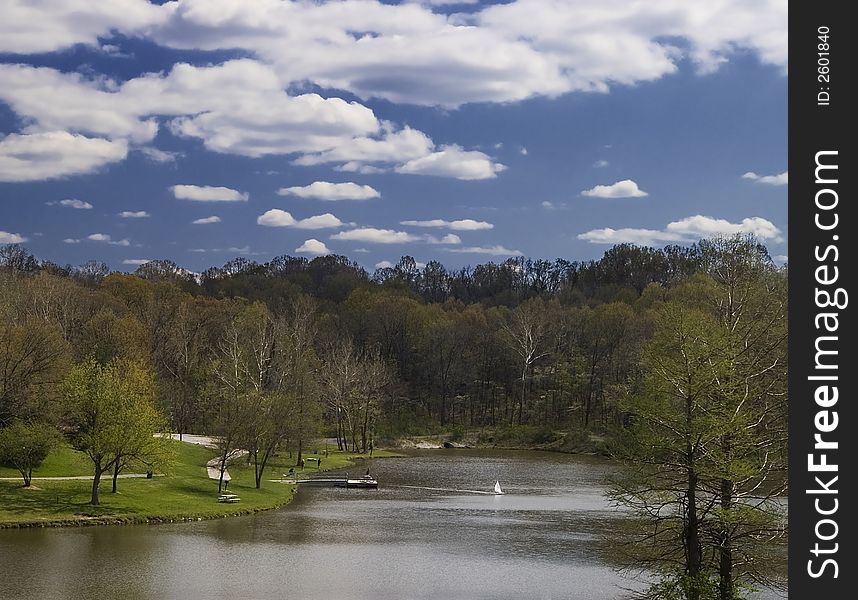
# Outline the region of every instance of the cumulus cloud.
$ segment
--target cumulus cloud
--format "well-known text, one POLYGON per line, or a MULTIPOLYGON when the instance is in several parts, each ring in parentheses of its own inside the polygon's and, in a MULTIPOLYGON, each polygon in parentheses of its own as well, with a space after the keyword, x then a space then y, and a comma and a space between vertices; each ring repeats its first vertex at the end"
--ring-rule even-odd
POLYGON ((481 247, 468 247, 447 249, 448 252, 470 254, 481 254, 495 256, 520 256, 524 255, 521 251, 508 249, 501 245, 493 245, 495 246, 481 247))
POLYGON ((89 2, 85 0, 72 0, 64 2, 34 2, 30 0, 6 0, 3 4, 3 18, 0 22, 0 52, 11 53, 31 53, 52 52, 80 44, 99 46, 99 37, 109 36, 114 29, 130 35, 141 33, 148 28, 164 22, 167 15, 163 9, 145 0, 112 0, 108 2, 89 2))
POLYGON ((295 249, 295 252, 308 254, 318 256, 332 254, 324 243, 316 239, 312 238, 305 241, 302 245, 295 249))
POLYGON ((738 52, 753 52, 762 62, 786 69, 787 7, 783 0, 764 0, 750 4, 742 0, 721 0, 704 4, 673 0, 632 3, 621 0, 521 0, 484 6, 469 13, 448 15, 433 12, 432 5, 448 4, 448 0, 398 4, 351 0, 331 3, 219 0, 216 13, 208 0, 186 0, 164 6, 167 24, 151 28, 151 38, 170 47, 203 49, 242 48, 269 62, 288 81, 310 81, 326 89, 346 89, 362 98, 383 98, 393 102, 454 107, 471 102, 511 102, 535 96, 554 96, 573 91, 606 91, 612 86, 652 81, 675 72, 680 59, 690 58, 702 72, 712 72, 738 52))
POLYGON ((280 209, 270 209, 257 218, 257 224, 272 227, 288 227, 298 229, 315 229, 336 228, 342 226, 344 223, 331 213, 327 213, 297 220, 288 212, 280 209))
POLYGON ((582 196, 601 198, 617 198, 640 197, 648 196, 648 193, 640 189, 637 183, 632 180, 626 179, 610 185, 598 185, 590 189, 581 192, 582 196))
POLYGON ((27 238, 21 235, 16 233, 12 233, 0 230, 0 244, 17 244, 26 242, 27 238))
POLYGON ((386 260, 382 260, 374 265, 376 269, 383 269, 392 268, 395 264, 390 261, 386 260))
POLYGON ((470 219, 466 219, 449 221, 441 219, 433 219, 431 220, 409 220, 400 222, 401 225, 421 227, 442 228, 447 228, 453 230, 465 231, 484 230, 491 229, 495 226, 492 223, 470 219))
POLYGON ((471 180, 488 179, 496 177, 498 173, 506 169, 505 165, 493 162, 487 155, 479 151, 466 151, 456 145, 451 145, 425 156, 411 160, 397 167, 395 171, 399 173, 451 177, 463 180, 471 180))
POLYGON ((380 193, 369 185, 361 185, 352 182, 338 183, 332 183, 321 181, 316 181, 309 185, 301 187, 297 186, 278 189, 277 194, 283 196, 292 195, 304 198, 309 198, 327 201, 352 200, 366 200, 380 197, 380 193))
POLYGON ((390 244, 404 243, 422 241, 421 237, 407 232, 367 227, 363 227, 338 233, 331 236, 331 239, 346 241, 357 241, 371 243, 390 244))
POLYGON ((94 45, 112 32, 142 37, 173 48, 210 50, 241 49, 270 63, 284 83, 309 81, 327 89, 345 89, 363 98, 382 98, 395 102, 453 107, 470 102, 511 102, 535 96, 554 96, 573 91, 606 91, 612 86, 651 81, 676 72, 679 61, 689 57, 703 73, 713 71, 738 53, 751 52, 763 63, 787 68, 787 3, 782 0, 720 0, 706 3, 666 0, 632 4, 623 0, 520 0, 477 7, 472 12, 449 15, 432 10, 454 0, 428 0, 396 4, 370 0, 345 0, 341 2, 284 2, 277 0, 187 0, 156 5, 144 0, 120 0, 97 3, 74 0, 59 5, 12 0, 0 27, 0 52, 51 52, 80 43, 94 45))
POLYGON ((439 244, 456 245, 461 244, 461 239, 458 235, 452 234, 448 234, 440 238, 434 236, 428 235, 422 237, 427 242, 431 244, 439 244))
POLYGON ((148 218, 152 215, 146 211, 122 211, 117 214, 121 218, 130 218, 134 219, 139 218, 148 218))
POLYGON ((607 167, 609 164, 608 160, 601 159, 596 161, 592 164, 593 168, 603 168, 607 167))
POLYGON ((649 246, 673 243, 688 243, 715 236, 727 236, 737 234, 752 234, 761 240, 783 241, 782 232, 772 222, 760 217, 745 218, 739 224, 722 219, 699 215, 695 215, 670 223, 662 230, 639 228, 624 228, 618 229, 608 228, 596 229, 577 235, 578 239, 599 244, 609 244, 630 243, 649 246))
POLYGON ((788 170, 779 174, 773 175, 759 175, 753 172, 747 172, 742 175, 742 179, 747 179, 758 183, 776 186, 788 185, 788 170))
POLYGON ((48 205, 56 205, 82 210, 88 210, 93 208, 93 205, 88 202, 75 199, 64 199, 59 201, 52 201, 45 203, 48 205))
POLYGON ((208 217, 203 218, 199 218, 192 221, 191 224, 199 225, 208 224, 212 224, 221 222, 221 217, 213 215, 208 217))
MULTIPOLYGON (((270 66, 254 59, 239 59, 205 67, 179 63, 166 73, 150 73, 121 82, 75 73, 63 73, 52 68, 15 64, 0 64, 0 98, 27 122, 26 133, 64 130, 149 145, 163 125, 177 136, 198 139, 211 151, 253 157, 282 154, 298 154, 293 163, 304 165, 335 163, 338 170, 365 173, 385 172, 390 168, 371 163, 386 163, 404 173, 421 173, 469 179, 493 178, 503 167, 479 152, 469 152, 455 145, 438 149, 426 133, 377 119, 373 111, 360 103, 311 93, 293 95, 284 90, 290 83, 270 66)), ((177 155, 144 145, 138 150, 155 163, 173 161, 177 155)))
MULTIPOLYGON (((520 0, 476 6, 469 12, 450 14, 432 9, 454 0, 429 0, 396 4, 372 0, 344 0, 340 2, 285 2, 278 0, 186 0, 156 4, 143 0, 37 2, 7 0, 0 25, 0 52, 24 53, 51 52, 81 44, 111 47, 113 35, 144 39, 170 48, 208 50, 230 49, 251 57, 205 66, 178 64, 163 73, 147 73, 123 82, 82 74, 18 65, 0 65, 0 97, 24 123, 24 136, 60 132, 83 134, 117 147, 90 165, 75 148, 64 148, 61 161, 45 160, 41 168, 9 166, 0 148, 0 181, 27 181, 87 172, 125 157, 127 140, 136 146, 150 144, 163 125, 179 136, 196 139, 211 151, 253 157, 293 153, 308 164, 333 163, 337 169, 358 172, 381 170, 472 179, 492 178, 504 167, 482 154, 453 145, 436 147, 426 135, 407 128, 387 127, 362 103, 292 91, 312 85, 328 90, 343 90, 357 98, 453 108, 469 103, 508 103, 537 96, 554 97, 571 92, 607 92, 613 87, 654 80, 676 72, 680 61, 690 59, 702 74, 713 71, 736 55, 751 53, 763 63, 787 68, 787 3, 783 0, 720 0, 704 3, 671 0, 631 3, 621 0, 520 0), (422 137, 426 143, 419 152, 407 144, 422 137)), ((147 155, 154 161, 171 158, 153 150, 147 155)))
POLYGON ((126 140, 111 141, 106 139, 92 138, 63 131, 53 131, 29 134, 9 134, 0 140, 0 182, 23 182, 50 179, 90 173, 106 165, 123 160, 127 155, 128 149, 126 140))
POLYGON ((138 266, 143 265, 151 261, 151 259, 124 259, 121 264, 127 265, 138 266))
POLYGON ((174 185, 169 188, 176 198, 186 200, 200 202, 245 202, 249 199, 249 194, 240 192, 232 188, 217 186, 202 186, 181 184, 183 185, 174 185))
POLYGON ((130 240, 126 239, 117 240, 113 240, 109 234, 99 233, 94 233, 87 236, 86 235, 86 239, 90 241, 101 242, 106 243, 112 245, 121 246, 125 247, 130 246, 130 240))
POLYGON ((340 163, 344 166, 348 165, 348 170, 358 171, 365 163, 391 163, 407 161, 425 156, 432 152, 434 144, 430 137, 423 132, 407 127, 397 130, 391 122, 383 122, 379 134, 375 136, 357 136, 338 144, 334 147, 318 153, 309 153, 293 161, 296 165, 307 166, 330 163, 340 163))

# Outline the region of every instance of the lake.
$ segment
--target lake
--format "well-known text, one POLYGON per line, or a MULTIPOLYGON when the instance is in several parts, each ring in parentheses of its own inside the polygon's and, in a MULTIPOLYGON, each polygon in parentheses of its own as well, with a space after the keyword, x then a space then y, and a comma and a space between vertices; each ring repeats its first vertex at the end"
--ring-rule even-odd
MULTIPOLYGON (((424 599, 465 600, 518 598, 602 600, 623 597, 625 589, 639 589, 643 582, 617 572, 601 554, 599 542, 622 518, 604 497, 604 481, 614 467, 604 459, 550 453, 470 450, 409 451, 409 458, 378 459, 370 464, 382 487, 376 490, 302 488, 295 501, 284 509, 231 519, 159 525, 18 530, 0 530, 0 598, 41 599, 261 599, 330 600, 367 599, 390 600, 424 599), (499 496, 489 493, 498 479, 507 494, 499 496)), ((770 592, 756 598, 779 598, 770 592)))

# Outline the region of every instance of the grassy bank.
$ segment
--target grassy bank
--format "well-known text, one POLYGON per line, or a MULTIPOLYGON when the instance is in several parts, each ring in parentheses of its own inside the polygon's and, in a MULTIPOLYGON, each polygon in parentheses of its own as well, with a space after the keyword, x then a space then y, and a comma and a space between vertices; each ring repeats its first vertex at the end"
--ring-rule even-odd
POLYGON ((405 448, 435 448, 443 446, 445 442, 473 448, 531 450, 550 451, 573 454, 587 454, 608 455, 608 436, 577 430, 560 430, 524 425, 519 426, 503 426, 475 428, 461 428, 457 427, 441 429, 425 435, 416 435, 387 440, 388 446, 405 448))
MULTIPOLYGON (((0 527, 17 527, 156 522, 207 519, 256 512, 282 506, 292 499, 295 486, 268 481, 277 478, 296 462, 287 455, 273 457, 261 489, 255 489, 253 469, 239 464, 228 467, 233 480, 229 483, 229 492, 237 494, 242 500, 235 504, 217 503, 217 482, 208 479, 204 464, 215 455, 212 450, 192 444, 173 442, 176 459, 168 474, 150 479, 121 479, 118 483, 118 493, 112 495, 110 477, 103 479, 101 486, 101 506, 89 505, 91 484, 90 480, 34 480, 32 488, 24 489, 21 480, 0 482, 0 527)), ((90 466, 86 456, 68 447, 62 447, 51 454, 33 477, 90 475, 90 466)), ((366 457, 350 453, 333 451, 322 457, 321 471, 344 468, 366 457)), ((18 471, 0 467, 0 477, 19 477, 18 471)), ((304 474, 311 475, 318 470, 308 462, 304 474)), ((374 455, 379 457, 395 455, 378 450, 374 455)), ((317 457, 312 453, 305 456, 317 457)))

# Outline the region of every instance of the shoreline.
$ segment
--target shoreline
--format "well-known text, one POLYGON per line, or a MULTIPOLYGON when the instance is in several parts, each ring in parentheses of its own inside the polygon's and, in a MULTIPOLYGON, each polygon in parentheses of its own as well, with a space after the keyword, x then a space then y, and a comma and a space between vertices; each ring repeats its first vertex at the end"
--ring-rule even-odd
MULTIPOLYGON (((217 482, 207 478, 204 465, 210 452, 203 447, 183 444, 176 447, 184 460, 176 465, 175 472, 152 479, 122 479, 116 496, 109 491, 109 478, 103 481, 102 502, 98 507, 87 503, 91 478, 86 478, 38 480, 38 487, 27 489, 21 485, 22 481, 0 481, 0 530, 121 525, 135 525, 189 522, 244 516, 285 507, 295 499, 298 485, 277 482, 277 475, 288 468, 293 458, 281 457, 268 466, 265 481, 261 489, 255 489, 252 466, 232 465, 233 479, 227 491, 241 495, 243 505, 218 503, 216 499, 217 482)), ((326 467, 320 469, 306 468, 305 473, 323 473, 350 467, 371 458, 363 455, 334 451, 322 459, 327 461, 326 467)), ((391 450, 379 449, 371 459, 404 456, 391 450)))

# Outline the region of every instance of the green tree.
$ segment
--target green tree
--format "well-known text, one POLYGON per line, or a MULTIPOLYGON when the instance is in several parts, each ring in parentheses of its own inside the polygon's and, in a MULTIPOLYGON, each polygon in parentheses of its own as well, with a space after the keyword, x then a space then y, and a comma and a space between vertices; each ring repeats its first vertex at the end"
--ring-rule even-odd
POLYGON ((99 492, 102 475, 125 459, 133 457, 144 461, 152 456, 145 451, 149 440, 156 432, 160 421, 154 407, 155 398, 153 377, 150 371, 140 363, 132 361, 113 361, 103 365, 91 359, 72 368, 66 381, 66 393, 68 404, 68 421, 73 428, 72 439, 75 447, 87 454, 93 465, 93 479, 91 493, 91 504, 96 505, 100 504, 99 492))
POLYGON ((42 423, 31 423, 23 421, 16 421, 9 426, 0 429, 0 464, 12 467, 18 470, 22 475, 25 487, 29 487, 31 483, 33 470, 39 467, 48 455, 60 442, 62 437, 54 426, 42 423))
POLYGON ((714 503, 701 495, 701 480, 707 476, 707 455, 718 440, 717 422, 712 410, 714 402, 712 391, 729 372, 730 365, 723 357, 724 339, 715 319, 706 313, 669 302, 657 313, 655 334, 645 348, 642 362, 643 378, 637 393, 629 394, 624 407, 631 424, 623 432, 615 447, 615 454, 627 462, 628 468, 615 484, 611 494, 615 500, 634 511, 643 524, 644 532, 633 549, 636 556, 670 579, 680 579, 689 600, 701 600, 707 577, 702 536, 703 524, 714 503))

